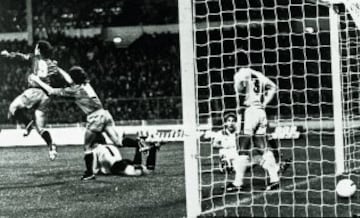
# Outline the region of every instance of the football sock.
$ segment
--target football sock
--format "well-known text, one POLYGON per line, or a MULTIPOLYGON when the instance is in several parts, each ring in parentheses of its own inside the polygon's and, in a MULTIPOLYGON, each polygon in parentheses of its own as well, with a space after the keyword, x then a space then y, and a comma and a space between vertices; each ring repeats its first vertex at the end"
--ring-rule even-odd
POLYGON ((52 143, 52 139, 50 134, 49 131, 45 130, 41 132, 41 136, 44 140, 50 149, 51 149, 52 143))
POLYGON ((153 147, 149 150, 149 154, 147 159, 146 164, 147 169, 152 170, 156 169, 155 168, 156 160, 156 155, 157 151, 155 147, 153 147))
POLYGON ((93 156, 93 152, 88 152, 90 153, 85 153, 84 159, 85 161, 86 168, 86 172, 89 174, 93 174, 93 169, 92 171, 94 157, 93 156))
POLYGON ((133 162, 134 165, 141 165, 142 163, 142 152, 139 151, 139 149, 136 149, 135 152, 135 154, 133 162))

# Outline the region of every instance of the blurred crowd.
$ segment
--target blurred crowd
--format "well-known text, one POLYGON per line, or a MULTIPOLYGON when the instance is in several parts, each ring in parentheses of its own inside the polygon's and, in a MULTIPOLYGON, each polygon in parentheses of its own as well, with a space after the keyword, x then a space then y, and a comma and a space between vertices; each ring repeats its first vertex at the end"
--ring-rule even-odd
MULTIPOLYGON (((103 1, 93 0, 82 1, 76 0, 57 1, 55 0, 32 0, 33 24, 35 31, 44 31, 51 33, 61 31, 67 28, 107 27, 108 26, 126 26, 143 25, 158 24, 177 23, 178 16, 177 1, 173 0, 107 0, 103 1)), ((2 7, 0 7, 0 32, 13 32, 26 30, 26 9, 25 0, 2 0, 2 7)))
MULTIPOLYGON (((58 65, 66 70, 75 65, 81 65, 88 73, 92 84, 105 106, 113 115, 115 120, 137 120, 162 118, 163 119, 180 119, 181 111, 179 57, 178 35, 169 34, 149 35, 145 34, 128 48, 118 48, 111 42, 107 42, 97 38, 86 39, 82 38, 78 39, 68 38, 57 34, 51 41, 54 47, 54 59, 58 61, 58 65)), ((2 106, 0 123, 6 122, 6 111, 10 102, 27 87, 26 74, 30 73, 30 65, 18 61, 16 62, 2 58, 0 68, 0 97, 2 106)), ((74 105, 59 99, 54 99, 49 118, 50 123, 78 122, 82 116, 78 109, 74 105)), ((10 51, 32 52, 33 48, 27 45, 25 41, 18 42, 0 42, 0 50, 6 49, 10 51)))

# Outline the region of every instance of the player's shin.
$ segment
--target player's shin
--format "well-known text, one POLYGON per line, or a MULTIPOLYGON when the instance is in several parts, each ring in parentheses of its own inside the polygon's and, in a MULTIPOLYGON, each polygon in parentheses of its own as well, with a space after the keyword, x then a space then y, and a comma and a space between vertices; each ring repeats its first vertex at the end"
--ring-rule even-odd
POLYGON ((280 179, 278 174, 279 170, 279 164, 277 163, 276 162, 273 152, 269 150, 268 150, 264 152, 262 159, 261 166, 268 172, 270 179, 270 183, 275 183, 279 182, 280 179))
POLYGON ((276 162, 279 163, 280 159, 280 157, 278 145, 276 141, 276 139, 269 139, 268 142, 268 147, 271 148, 272 152, 273 152, 276 162))
POLYGON ((235 158, 233 162, 233 166, 235 173, 235 178, 233 184, 238 187, 240 187, 243 185, 243 181, 246 170, 249 165, 249 156, 244 154, 242 154, 235 158))
POLYGON ((96 178, 93 172, 93 167, 94 155, 92 151, 85 151, 84 159, 86 168, 85 174, 82 176, 81 180, 88 180, 96 178))
POLYGON ((39 133, 46 143, 49 148, 49 150, 52 150, 53 149, 52 144, 52 138, 49 132, 50 131, 44 130, 39 130, 39 133))
POLYGON ((157 150, 155 146, 153 147, 149 150, 149 152, 146 163, 146 168, 149 170, 155 170, 156 160, 156 156, 157 150))
POLYGON ((135 151, 134 160, 133 158, 133 163, 135 166, 139 166, 142 165, 142 157, 143 153, 139 151, 141 150, 137 149, 135 151))

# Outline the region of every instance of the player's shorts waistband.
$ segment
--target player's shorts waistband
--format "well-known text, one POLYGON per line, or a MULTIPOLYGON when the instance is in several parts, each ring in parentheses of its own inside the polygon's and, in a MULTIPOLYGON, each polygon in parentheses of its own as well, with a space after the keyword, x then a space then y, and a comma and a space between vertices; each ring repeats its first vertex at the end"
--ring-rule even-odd
POLYGON ((251 108, 260 109, 264 109, 264 106, 261 104, 256 104, 252 105, 249 105, 245 108, 251 108))

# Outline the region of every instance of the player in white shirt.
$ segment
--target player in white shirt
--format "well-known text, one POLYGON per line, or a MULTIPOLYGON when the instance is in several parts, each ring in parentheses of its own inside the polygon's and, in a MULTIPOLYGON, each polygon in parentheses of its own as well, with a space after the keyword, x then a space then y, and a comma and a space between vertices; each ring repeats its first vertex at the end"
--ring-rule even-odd
POLYGON ((239 113, 241 107, 245 107, 244 116, 244 127, 243 131, 244 135, 239 140, 239 165, 235 175, 235 179, 233 183, 228 184, 227 189, 228 191, 241 190, 243 186, 243 180, 245 172, 250 163, 250 157, 252 162, 256 160, 268 174, 270 178, 270 183, 267 185, 266 190, 278 189, 279 185, 279 177, 278 173, 280 169, 280 165, 277 161, 273 152, 268 145, 266 135, 268 122, 265 110, 265 108, 275 95, 277 87, 271 80, 259 72, 249 68, 241 68, 234 76, 234 87, 237 98, 238 124, 240 125, 241 114, 239 113))
POLYGON ((237 146, 237 133, 236 129, 237 117, 235 113, 229 113, 224 115, 224 128, 216 133, 212 144, 214 149, 219 149, 218 154, 219 152, 220 162, 220 171, 224 173, 224 170, 230 171, 234 170, 233 169, 234 160, 238 157, 237 146))

